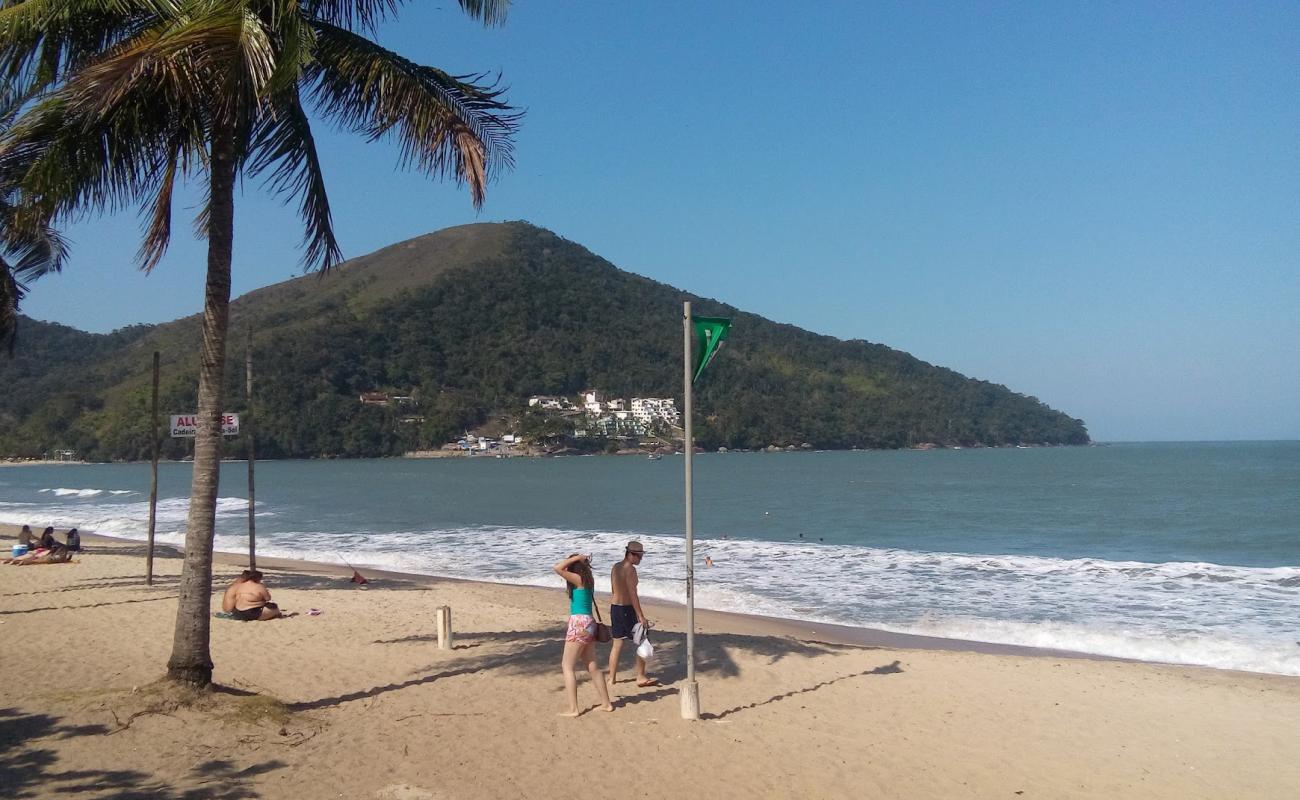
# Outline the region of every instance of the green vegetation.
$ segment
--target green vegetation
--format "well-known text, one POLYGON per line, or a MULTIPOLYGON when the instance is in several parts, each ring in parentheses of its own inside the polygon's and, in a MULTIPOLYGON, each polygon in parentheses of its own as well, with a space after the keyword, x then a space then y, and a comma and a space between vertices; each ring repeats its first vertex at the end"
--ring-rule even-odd
MULTIPOLYGON (((505 417, 518 432, 541 437, 553 432, 542 419, 525 414, 526 397, 534 394, 573 395, 590 386, 620 396, 680 397, 680 302, 690 297, 700 313, 734 317, 733 333, 697 388, 697 437, 701 446, 739 448, 811 444, 819 448, 897 448, 932 442, 943 445, 1087 444, 1084 423, 998 385, 970 379, 876 343, 838 340, 770 321, 623 271, 573 243, 525 223, 465 225, 402 243, 348 263, 324 276, 305 277, 254 292, 232 303, 232 342, 243 342, 248 324, 254 326, 258 454, 265 458, 381 456, 440 445, 468 428, 505 417), (357 398, 368 390, 413 396, 415 407, 361 405, 357 398)), ((194 317, 154 327, 138 326, 103 336, 25 320, 23 346, 14 360, 0 363, 0 382, 15 388, 0 397, 0 455, 32 456, 57 447, 74 448, 91 460, 146 458, 150 353, 163 352, 162 414, 194 409, 199 325, 194 317)), ((226 377, 227 410, 242 411, 242 370, 226 377)), ((190 443, 166 439, 164 454, 182 458, 190 443)), ((234 438, 225 451, 238 458, 243 442, 234 438)))

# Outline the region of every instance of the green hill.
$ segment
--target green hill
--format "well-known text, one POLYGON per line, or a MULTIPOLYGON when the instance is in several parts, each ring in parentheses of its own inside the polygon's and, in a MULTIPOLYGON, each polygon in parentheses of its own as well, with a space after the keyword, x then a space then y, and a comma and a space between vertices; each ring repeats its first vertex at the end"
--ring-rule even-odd
MULTIPOLYGON (((819 448, 901 448, 927 442, 956 445, 1084 444, 1090 441, 1083 423, 996 384, 973 380, 876 343, 839 340, 771 321, 624 271, 549 231, 520 222, 461 226, 403 242, 346 263, 325 276, 306 276, 255 291, 232 303, 227 409, 242 411, 242 351, 249 324, 254 329, 259 457, 373 456, 438 445, 461 430, 504 414, 516 425, 529 394, 573 394, 592 386, 615 396, 677 396, 680 405, 680 303, 691 298, 697 313, 730 316, 735 321, 727 347, 697 391, 697 439, 702 446, 741 448, 808 443, 819 448), (411 395, 416 404, 398 409, 360 404, 358 397, 369 390, 411 395)), ((151 353, 163 353, 162 413, 190 412, 195 404, 198 316, 156 326, 135 326, 103 336, 24 319, 17 357, 0 364, 0 455, 37 455, 52 448, 73 448, 92 460, 147 458, 147 416, 151 353)), ((168 440, 166 454, 183 455, 185 444, 168 440)), ((242 443, 232 439, 227 452, 238 456, 242 443)))

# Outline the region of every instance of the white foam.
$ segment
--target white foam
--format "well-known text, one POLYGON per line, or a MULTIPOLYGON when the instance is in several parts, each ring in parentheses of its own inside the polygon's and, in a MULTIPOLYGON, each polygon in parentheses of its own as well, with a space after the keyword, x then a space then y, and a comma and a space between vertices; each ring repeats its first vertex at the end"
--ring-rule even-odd
POLYGON ((87 488, 83 489, 69 488, 40 489, 40 493, 51 493, 59 497, 93 497, 102 494, 105 490, 99 489, 87 488))
MULTIPOLYGON (((1257 568, 1186 562, 1152 563, 1026 556, 936 553, 800 542, 698 539, 696 600, 699 607, 802 619, 941 637, 1069 650, 1119 657, 1300 676, 1300 651, 1295 620, 1300 618, 1300 567, 1257 568), (702 565, 707 554, 716 566, 702 565)), ((608 573, 629 538, 640 538, 648 551, 641 568, 643 596, 682 601, 685 572, 681 538, 629 532, 481 526, 423 530, 292 530, 292 521, 305 518, 298 510, 258 505, 260 554, 461 578, 557 588, 557 609, 563 606, 551 564, 572 552, 593 553, 598 589, 608 590, 608 573)), ((144 536, 149 505, 135 496, 89 497, 63 495, 46 503, 0 502, 0 518, 9 522, 79 527, 137 540, 144 536)), ((246 500, 224 497, 218 500, 216 548, 232 552, 245 552, 246 500)), ((159 541, 183 544, 188 498, 160 499, 157 528, 159 541)))

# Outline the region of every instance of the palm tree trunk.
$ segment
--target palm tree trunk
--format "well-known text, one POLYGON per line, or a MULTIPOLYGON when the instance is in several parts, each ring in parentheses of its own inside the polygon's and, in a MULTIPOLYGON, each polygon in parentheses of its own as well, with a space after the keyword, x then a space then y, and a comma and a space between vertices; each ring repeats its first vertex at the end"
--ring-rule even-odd
POLYGON ((210 168, 208 239, 208 258, 198 395, 197 426, 191 495, 173 648, 168 664, 168 679, 202 687, 211 683, 213 666, 209 647, 213 543, 222 443, 220 418, 223 405, 223 385, 232 261, 235 163, 233 129, 227 124, 215 123, 210 168))

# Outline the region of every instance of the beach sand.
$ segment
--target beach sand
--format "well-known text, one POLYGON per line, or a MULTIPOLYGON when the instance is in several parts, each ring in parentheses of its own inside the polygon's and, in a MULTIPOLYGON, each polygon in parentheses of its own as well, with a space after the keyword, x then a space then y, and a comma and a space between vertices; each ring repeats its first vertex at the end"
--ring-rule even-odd
MULTIPOLYGON (((658 624, 653 672, 667 685, 644 690, 620 681, 615 711, 564 719, 559 659, 566 603, 561 586, 545 589, 379 574, 368 589, 347 582, 348 570, 268 559, 261 565, 275 598, 287 611, 323 610, 265 624, 212 619, 212 651, 219 690, 190 706, 157 685, 171 648, 180 560, 173 549, 160 548, 153 588, 143 586, 143 545, 86 537, 92 551, 69 565, 0 568, 0 796, 8 798, 475 798, 554 797, 588 789, 590 797, 1029 798, 1294 798, 1300 795, 1300 679, 989 648, 947 649, 929 643, 793 622, 706 612, 698 614, 698 673, 703 721, 683 722, 675 686, 685 677, 681 608, 656 604, 648 613, 658 624), (456 649, 436 649, 435 607, 452 606, 456 649)), ((217 592, 239 571, 229 555, 217 569, 217 592)), ((597 699, 583 672, 578 694, 582 708, 593 709, 597 699)), ((622 677, 633 676, 627 654, 622 677)))

